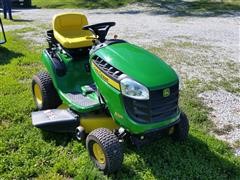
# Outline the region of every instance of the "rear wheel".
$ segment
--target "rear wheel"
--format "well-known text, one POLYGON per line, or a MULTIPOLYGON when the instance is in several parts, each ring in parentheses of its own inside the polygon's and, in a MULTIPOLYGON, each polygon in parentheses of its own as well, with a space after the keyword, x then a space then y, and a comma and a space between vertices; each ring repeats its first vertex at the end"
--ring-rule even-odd
POLYGON ((174 126, 174 131, 172 135, 173 139, 173 140, 178 141, 184 141, 188 138, 189 128, 189 122, 187 117, 185 113, 182 112, 180 116, 180 120, 179 123, 174 126))
POLYGON ((41 72, 34 76, 33 75, 32 84, 32 91, 34 100, 36 105, 39 111, 40 110, 51 109, 56 108, 61 104, 61 100, 58 95, 53 85, 51 78, 47 72, 41 72))
POLYGON ((123 158, 123 151, 118 139, 114 133, 113 133, 109 130, 105 128, 100 128, 91 132, 88 136, 86 141, 86 145, 91 159, 94 163, 98 169, 102 170, 106 174, 110 174, 115 172, 120 169, 122 164, 123 158))

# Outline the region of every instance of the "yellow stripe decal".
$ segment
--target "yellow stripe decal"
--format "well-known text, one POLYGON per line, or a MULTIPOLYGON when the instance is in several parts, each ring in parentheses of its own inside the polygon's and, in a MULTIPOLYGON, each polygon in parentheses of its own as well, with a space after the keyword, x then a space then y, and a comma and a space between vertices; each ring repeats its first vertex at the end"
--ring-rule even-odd
POLYGON ((96 72, 100 75, 102 79, 112 86, 118 90, 120 90, 120 86, 119 83, 110 78, 106 75, 92 62, 92 65, 96 72))

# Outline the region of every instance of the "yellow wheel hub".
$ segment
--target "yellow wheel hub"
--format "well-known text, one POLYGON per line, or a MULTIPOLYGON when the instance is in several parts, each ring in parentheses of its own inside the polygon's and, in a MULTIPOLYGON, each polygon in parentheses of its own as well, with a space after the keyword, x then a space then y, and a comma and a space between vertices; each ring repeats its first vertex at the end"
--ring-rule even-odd
POLYGON ((93 152, 96 159, 100 164, 104 164, 106 160, 104 153, 102 149, 99 144, 95 143, 93 145, 93 152))
POLYGON ((35 84, 34 87, 34 93, 36 100, 39 105, 41 105, 43 100, 41 90, 39 85, 37 84, 35 84))

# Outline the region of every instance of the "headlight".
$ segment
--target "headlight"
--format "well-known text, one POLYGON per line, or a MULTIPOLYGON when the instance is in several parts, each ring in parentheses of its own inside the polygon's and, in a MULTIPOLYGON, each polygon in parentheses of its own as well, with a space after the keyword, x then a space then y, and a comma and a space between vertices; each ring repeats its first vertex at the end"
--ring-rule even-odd
POLYGON ((149 98, 149 92, 147 88, 137 82, 133 80, 128 78, 125 78, 120 81, 120 82, 122 94, 126 96, 130 97, 134 99, 144 100, 148 100, 149 98))

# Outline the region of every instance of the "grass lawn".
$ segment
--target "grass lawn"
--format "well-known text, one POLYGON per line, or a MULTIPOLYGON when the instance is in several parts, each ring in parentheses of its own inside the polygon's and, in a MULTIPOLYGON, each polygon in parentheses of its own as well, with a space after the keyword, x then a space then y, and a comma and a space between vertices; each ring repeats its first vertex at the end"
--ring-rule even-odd
POLYGON ((234 0, 220 0, 222 1, 214 0, 198 0, 191 2, 186 1, 182 3, 183 2, 172 0, 120 0, 122 1, 116 0, 68 0, 64 1, 60 0, 52 0, 47 2, 47 4, 45 0, 32 0, 32 4, 37 7, 44 8, 117 8, 117 7, 126 5, 131 3, 142 2, 143 2, 152 6, 161 8, 165 8, 170 11, 173 9, 178 12, 184 13, 188 12, 200 12, 211 11, 216 12, 221 11, 236 10, 240 10, 240 1, 234 0), (184 7, 182 6, 184 3, 184 7))
POLYGON ((31 93, 31 79, 33 75, 39 71, 44 69, 40 62, 40 56, 41 50, 45 47, 39 47, 32 43, 25 41, 16 34, 22 30, 7 33, 8 43, 0 48, 0 132, 0 177, 3 179, 22 179, 38 177, 40 179, 66 179, 74 177, 81 179, 170 179, 240 179, 240 157, 235 157, 230 148, 224 143, 207 134, 207 129, 211 124, 207 117, 208 108, 207 110, 196 97, 196 91, 194 88, 198 82, 194 81, 186 82, 186 86, 181 93, 181 107, 186 113, 190 120, 191 126, 189 139, 184 143, 175 143, 169 138, 164 138, 150 145, 144 147, 138 150, 130 146, 125 146, 125 155, 122 169, 117 174, 107 177, 94 168, 88 156, 84 143, 80 143, 69 135, 65 134, 56 134, 44 132, 32 126, 30 114, 35 108, 31 93))
POLYGON ((32 3, 32 4, 38 6, 36 7, 51 8, 114 8, 125 5, 129 3, 136 2, 136 0, 120 0, 122 1, 114 0, 89 0, 91 1, 85 0, 68 0, 64 1, 60 0, 54 0, 48 1, 48 3, 47 4, 45 0, 33 0, 32 3))

